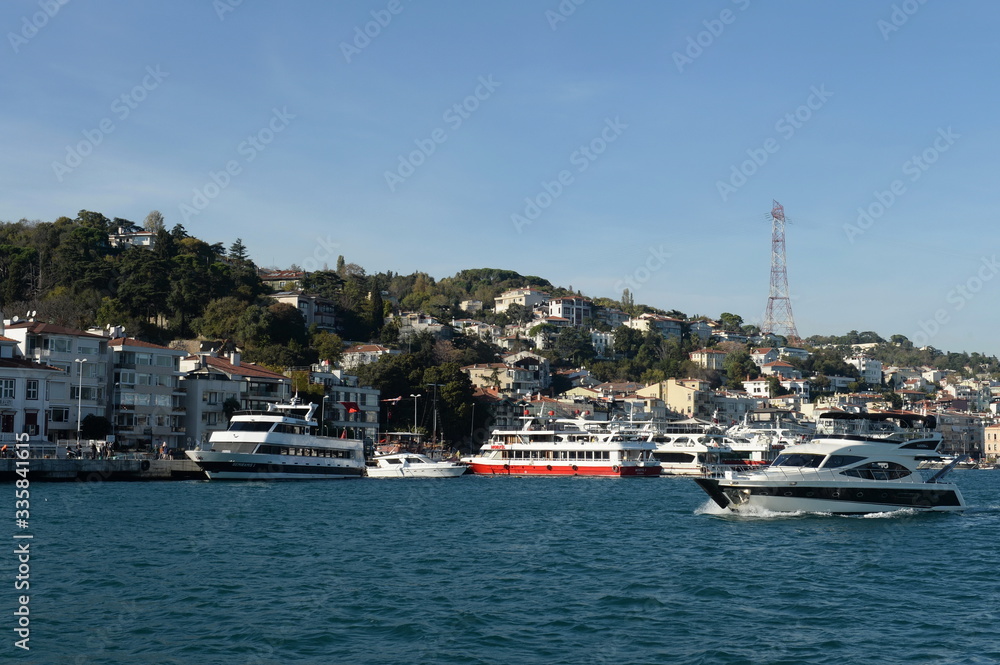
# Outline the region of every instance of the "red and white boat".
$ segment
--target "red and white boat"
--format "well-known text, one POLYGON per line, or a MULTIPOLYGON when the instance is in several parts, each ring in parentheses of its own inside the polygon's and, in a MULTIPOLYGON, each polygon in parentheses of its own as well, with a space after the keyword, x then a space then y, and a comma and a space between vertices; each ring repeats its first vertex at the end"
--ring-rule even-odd
POLYGON ((549 419, 542 422, 527 416, 521 430, 495 430, 488 441, 476 455, 463 459, 473 474, 576 476, 659 477, 662 471, 660 463, 651 456, 656 445, 621 430, 606 429, 607 424, 579 419, 549 419))

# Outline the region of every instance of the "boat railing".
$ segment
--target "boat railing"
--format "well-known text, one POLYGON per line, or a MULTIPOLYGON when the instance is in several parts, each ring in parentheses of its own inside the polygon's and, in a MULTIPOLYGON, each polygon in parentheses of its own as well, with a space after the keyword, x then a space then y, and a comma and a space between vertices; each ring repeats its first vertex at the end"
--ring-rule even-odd
POLYGON ((779 479, 793 483, 797 482, 834 481, 841 483, 868 483, 873 481, 905 484, 917 482, 922 483, 926 481, 924 476, 918 469, 901 475, 901 471, 892 469, 873 469, 857 470, 857 475, 843 473, 844 469, 829 469, 805 467, 770 466, 756 467, 746 471, 737 471, 732 469, 716 470, 708 477, 724 479, 767 480, 779 479))

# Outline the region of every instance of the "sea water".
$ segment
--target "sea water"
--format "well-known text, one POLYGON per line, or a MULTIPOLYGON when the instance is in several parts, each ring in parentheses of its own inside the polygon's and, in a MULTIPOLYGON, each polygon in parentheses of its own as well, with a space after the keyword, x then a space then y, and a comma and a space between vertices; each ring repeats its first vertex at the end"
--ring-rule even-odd
MULTIPOLYGON (((795 514, 721 515, 691 479, 535 478, 465 476, 451 480, 372 479, 292 482, 33 483, 31 489, 30 651, 16 648, 17 556, 4 556, 0 663, 287 664, 291 663, 412 664, 837 663, 990 663, 1000 662, 1000 471, 960 471, 953 473, 970 506, 964 514, 891 513, 865 517, 795 514)), ((10 511, 13 519, 14 485, 7 483, 10 511)))

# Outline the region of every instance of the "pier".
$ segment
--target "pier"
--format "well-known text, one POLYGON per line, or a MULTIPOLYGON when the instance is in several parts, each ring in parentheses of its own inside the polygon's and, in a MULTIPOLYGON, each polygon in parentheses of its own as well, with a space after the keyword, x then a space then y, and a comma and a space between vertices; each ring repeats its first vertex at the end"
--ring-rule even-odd
MULTIPOLYGON (((32 482, 51 481, 83 481, 87 482, 118 481, 206 480, 206 476, 196 463, 190 460, 160 459, 79 459, 29 458, 28 477, 32 482)), ((21 476, 16 474, 16 460, 10 458, 0 459, 0 482, 12 482, 21 476)))

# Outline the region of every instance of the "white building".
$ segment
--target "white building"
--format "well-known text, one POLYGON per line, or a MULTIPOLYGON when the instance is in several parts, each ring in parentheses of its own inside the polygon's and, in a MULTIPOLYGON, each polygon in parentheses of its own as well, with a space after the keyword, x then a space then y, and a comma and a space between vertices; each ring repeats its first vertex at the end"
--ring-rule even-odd
POLYGON ((61 370, 61 374, 48 380, 48 417, 44 427, 49 442, 64 441, 77 438, 78 425, 89 415, 107 417, 107 391, 110 381, 110 353, 106 336, 56 325, 29 320, 5 322, 4 336, 17 340, 19 351, 24 358, 61 370))
POLYGON ((382 356, 395 355, 400 354, 401 350, 396 350, 376 344, 358 344, 349 348, 344 351, 338 364, 342 369, 351 370, 363 365, 378 361, 382 356))
POLYGON ((18 439, 26 434, 29 446, 37 450, 47 442, 46 434, 47 414, 49 410, 49 380, 65 381, 64 373, 57 369, 23 358, 18 351, 17 340, 0 335, 0 445, 7 445, 9 450, 18 439))
POLYGON ((576 296, 551 298, 547 303, 549 316, 554 317, 558 317, 566 319, 571 325, 580 326, 586 321, 592 318, 593 312, 593 306, 592 302, 582 297, 576 296))
POLYGON ((547 293, 531 288, 520 288, 506 291, 499 296, 495 298, 495 312, 500 313, 506 311, 512 304, 516 304, 520 305, 529 311, 533 310, 537 305, 541 305, 549 301, 549 297, 547 293))
POLYGON ((873 386, 881 385, 883 379, 882 374, 883 367, 882 362, 862 355, 843 358, 845 362, 853 366, 859 371, 861 380, 873 386))
POLYGON ((646 332, 650 330, 655 330, 666 338, 672 337, 681 338, 682 334, 682 321, 674 318, 655 314, 645 313, 637 317, 626 321, 624 325, 639 331, 646 332))

